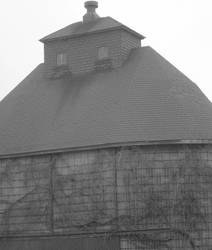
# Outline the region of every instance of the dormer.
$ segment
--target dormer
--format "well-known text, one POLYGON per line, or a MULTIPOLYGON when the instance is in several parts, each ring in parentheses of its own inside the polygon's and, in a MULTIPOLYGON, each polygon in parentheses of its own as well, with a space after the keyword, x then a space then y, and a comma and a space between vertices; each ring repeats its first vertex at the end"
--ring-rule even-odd
POLYGON ((39 40, 44 43, 44 60, 46 68, 46 75, 50 78, 58 78, 66 76, 83 74, 94 71, 111 70, 118 67, 121 67, 124 62, 133 48, 141 47, 141 41, 145 37, 131 29, 110 17, 99 17, 96 11, 98 4, 96 1, 88 1, 84 3, 87 12, 83 17, 83 21, 72 24, 45 37, 39 40))

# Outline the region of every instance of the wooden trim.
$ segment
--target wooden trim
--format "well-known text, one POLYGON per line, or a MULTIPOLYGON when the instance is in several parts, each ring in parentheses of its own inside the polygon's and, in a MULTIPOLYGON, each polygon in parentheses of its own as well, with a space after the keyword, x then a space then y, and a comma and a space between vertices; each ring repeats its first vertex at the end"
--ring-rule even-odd
POLYGON ((212 138, 211 140, 207 139, 202 139, 192 140, 189 139, 185 140, 174 140, 144 141, 124 142, 117 143, 99 144, 94 145, 90 146, 72 147, 68 147, 57 149, 58 148, 53 149, 37 151, 19 152, 21 153, 17 152, 12 154, 4 154, 0 155, 0 159, 10 158, 14 158, 31 156, 35 156, 60 153, 71 152, 89 151, 91 150, 104 149, 120 147, 135 146, 143 146, 164 145, 178 145, 183 144, 181 145, 190 144, 212 144, 212 138))

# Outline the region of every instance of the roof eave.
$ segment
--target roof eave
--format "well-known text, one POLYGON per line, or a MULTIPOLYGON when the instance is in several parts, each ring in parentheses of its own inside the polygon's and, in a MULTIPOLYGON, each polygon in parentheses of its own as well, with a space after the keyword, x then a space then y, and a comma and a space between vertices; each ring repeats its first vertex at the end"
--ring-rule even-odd
POLYGON ((131 33, 136 36, 142 40, 146 38, 146 37, 135 31, 126 26, 123 25, 122 28, 127 31, 131 33))
POLYGON ((8 154, 0 154, 0 159, 11 158, 23 157, 34 156, 51 154, 55 154, 69 152, 74 152, 85 151, 101 149, 115 148, 135 146, 148 146, 169 145, 189 145, 187 144, 194 145, 205 145, 212 144, 212 139, 180 139, 178 140, 166 140, 146 141, 140 141, 126 142, 114 143, 100 144, 88 146, 70 147, 50 149, 38 151, 33 151, 19 152, 8 154))

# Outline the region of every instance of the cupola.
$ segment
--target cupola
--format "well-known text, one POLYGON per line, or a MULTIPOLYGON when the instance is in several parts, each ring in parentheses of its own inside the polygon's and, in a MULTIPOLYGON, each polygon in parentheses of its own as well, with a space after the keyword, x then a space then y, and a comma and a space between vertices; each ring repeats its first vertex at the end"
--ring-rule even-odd
POLYGON ((83 20, 67 26, 39 40, 44 43, 44 48, 45 72, 47 77, 53 79, 64 77, 76 76, 90 72, 96 72, 108 70, 112 70, 116 68, 121 67, 128 57, 132 49, 141 47, 141 40, 145 38, 140 34, 110 17, 99 17, 95 10, 98 6, 98 2, 94 1, 88 1, 84 3, 87 13, 83 16, 83 20))
POLYGON ((83 17, 83 21, 84 23, 94 21, 99 18, 99 17, 95 10, 96 10, 97 7, 98 9, 98 2, 94 1, 86 1, 84 5, 87 10, 87 12, 83 17))

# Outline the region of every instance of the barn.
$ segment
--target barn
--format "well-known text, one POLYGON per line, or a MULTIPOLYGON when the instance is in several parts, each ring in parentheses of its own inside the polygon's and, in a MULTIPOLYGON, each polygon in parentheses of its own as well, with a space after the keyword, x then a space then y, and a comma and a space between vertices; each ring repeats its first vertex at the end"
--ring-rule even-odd
POLYGON ((96 13, 97 1, 88 1, 84 3, 87 10, 82 21, 70 25, 39 40, 44 44, 44 62, 39 65, 7 96, 0 103, 0 250, 142 250, 196 250, 212 250, 212 104, 196 85, 152 48, 148 46, 142 46, 142 41, 145 37, 121 23, 110 17, 101 17, 96 13))

